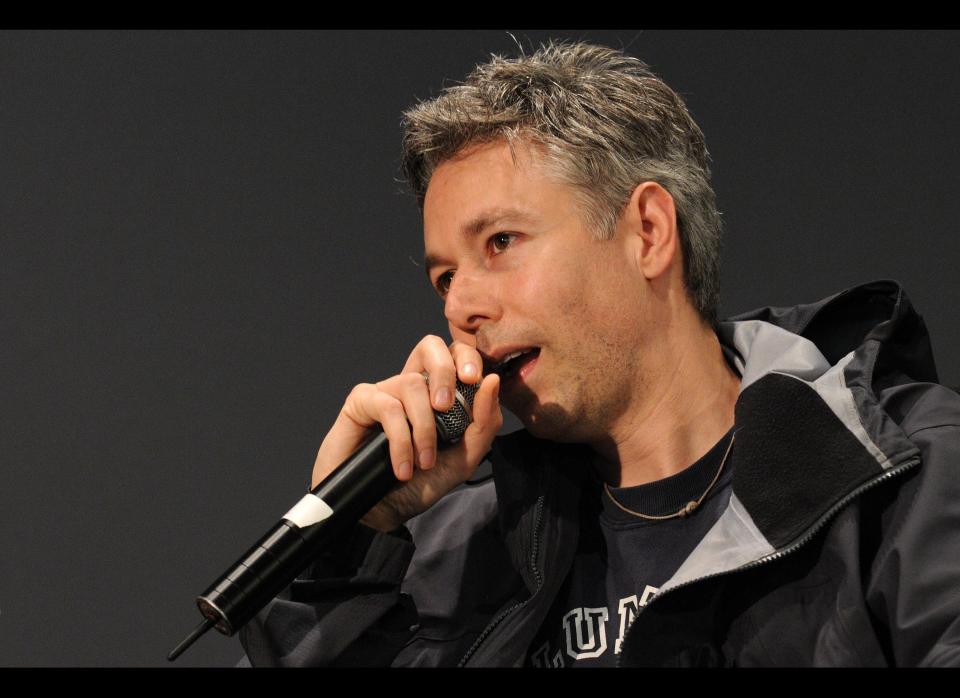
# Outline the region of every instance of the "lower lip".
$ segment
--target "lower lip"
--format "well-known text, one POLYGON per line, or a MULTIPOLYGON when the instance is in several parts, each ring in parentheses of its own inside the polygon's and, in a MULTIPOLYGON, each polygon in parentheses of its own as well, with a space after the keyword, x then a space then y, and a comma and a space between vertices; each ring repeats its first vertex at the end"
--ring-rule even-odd
POLYGON ((532 358, 521 365, 514 375, 524 382, 528 382, 526 380, 529 375, 534 369, 539 359, 540 355, 539 352, 532 358))

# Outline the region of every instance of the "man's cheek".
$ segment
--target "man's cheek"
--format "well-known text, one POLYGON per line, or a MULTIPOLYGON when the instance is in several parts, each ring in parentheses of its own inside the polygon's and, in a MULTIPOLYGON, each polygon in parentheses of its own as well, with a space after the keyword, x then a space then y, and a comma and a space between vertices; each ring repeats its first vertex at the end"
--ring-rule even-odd
POLYGON ((541 275, 520 272, 512 275, 511 279, 509 284, 504 285, 502 299, 505 305, 517 307, 520 311, 537 309, 550 304, 550 290, 548 280, 541 275))

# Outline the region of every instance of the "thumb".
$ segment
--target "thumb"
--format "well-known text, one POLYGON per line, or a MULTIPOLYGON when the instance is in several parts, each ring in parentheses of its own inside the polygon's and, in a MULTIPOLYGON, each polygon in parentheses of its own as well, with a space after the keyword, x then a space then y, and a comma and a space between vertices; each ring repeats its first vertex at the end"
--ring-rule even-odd
POLYGON ((468 426, 463 437, 466 465, 472 471, 489 451, 492 442, 503 423, 503 417, 498 398, 499 397, 500 377, 496 374, 490 374, 484 377, 476 394, 473 405, 473 420, 468 426))

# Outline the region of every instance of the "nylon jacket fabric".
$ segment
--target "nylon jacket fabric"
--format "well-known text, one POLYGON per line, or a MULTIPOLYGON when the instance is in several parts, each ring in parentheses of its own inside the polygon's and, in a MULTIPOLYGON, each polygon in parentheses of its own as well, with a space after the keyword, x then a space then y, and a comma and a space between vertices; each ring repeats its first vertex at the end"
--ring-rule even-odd
MULTIPOLYGON (((630 624, 619 658, 620 666, 960 666, 960 395, 939 383, 926 326, 898 283, 884 280, 864 284, 808 305, 762 308, 721 321, 716 330, 726 357, 743 378, 735 411, 736 443, 732 451, 733 491, 725 511, 686 561, 630 624)), ((239 633, 248 661, 255 666, 520 666, 567 573, 577 546, 580 491, 590 461, 586 448, 538 441, 522 430, 496 440, 489 456, 493 478, 462 486, 398 532, 382 535, 359 525, 351 537, 321 557, 239 633)))

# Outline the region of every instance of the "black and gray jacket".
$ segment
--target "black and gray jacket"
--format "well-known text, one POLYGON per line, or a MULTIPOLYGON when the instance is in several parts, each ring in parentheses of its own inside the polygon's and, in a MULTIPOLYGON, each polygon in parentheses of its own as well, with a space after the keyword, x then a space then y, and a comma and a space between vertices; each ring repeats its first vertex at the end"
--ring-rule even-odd
MULTIPOLYGON (((629 627, 618 662, 623 666, 801 666, 960 665, 960 396, 938 382, 926 326, 897 282, 877 280, 808 305, 763 308, 719 322, 718 335, 725 354, 743 378, 736 408, 732 495, 724 512, 703 540, 629 627)), ((583 448, 538 441, 523 431, 496 439, 490 456, 493 478, 460 487, 400 531, 385 536, 360 526, 342 548, 320 559, 241 631, 240 638, 252 665, 520 666, 564 579, 577 547, 579 499, 590 458, 583 448)))

